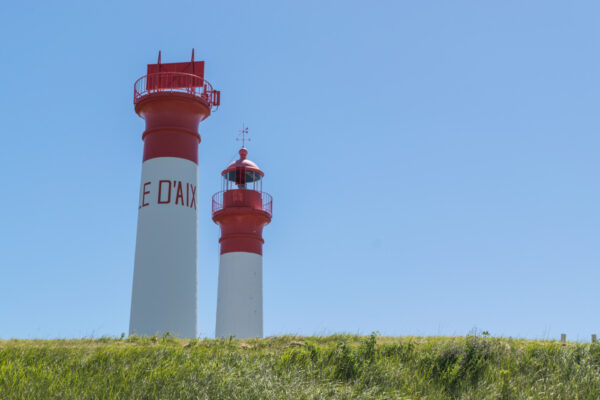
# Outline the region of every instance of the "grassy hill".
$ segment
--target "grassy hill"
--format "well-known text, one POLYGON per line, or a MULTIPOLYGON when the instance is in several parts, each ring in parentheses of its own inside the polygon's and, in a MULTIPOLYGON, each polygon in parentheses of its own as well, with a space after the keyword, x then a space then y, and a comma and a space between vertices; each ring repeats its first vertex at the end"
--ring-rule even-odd
POLYGON ((16 340, 0 341, 0 399, 430 399, 600 399, 600 344, 583 344, 569 343, 565 346, 553 341, 533 341, 476 336, 458 337, 389 337, 336 335, 325 337, 296 337, 288 336, 251 340, 182 340, 164 337, 116 339, 112 338, 68 340, 16 340))

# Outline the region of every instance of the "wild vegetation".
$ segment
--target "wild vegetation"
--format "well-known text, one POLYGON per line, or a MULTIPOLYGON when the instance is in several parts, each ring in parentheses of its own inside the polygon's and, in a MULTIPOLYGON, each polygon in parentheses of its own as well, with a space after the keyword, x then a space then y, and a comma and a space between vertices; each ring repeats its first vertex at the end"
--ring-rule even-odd
POLYGON ((326 337, 299 337, 287 336, 250 340, 182 340, 169 337, 141 337, 64 340, 14 340, 0 341, 0 399, 387 399, 600 399, 600 344, 559 343, 552 341, 532 341, 472 335, 464 337, 391 337, 335 335, 326 337))

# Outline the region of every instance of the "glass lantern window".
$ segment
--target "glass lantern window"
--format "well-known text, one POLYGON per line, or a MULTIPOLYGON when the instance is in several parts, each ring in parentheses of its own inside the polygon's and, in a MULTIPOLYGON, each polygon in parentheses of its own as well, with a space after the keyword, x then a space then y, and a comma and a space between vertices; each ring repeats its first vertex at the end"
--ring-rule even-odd
POLYGON ((262 176, 258 172, 250 171, 243 167, 238 167, 234 170, 229 171, 223 175, 223 191, 242 189, 252 190, 262 192, 262 176))

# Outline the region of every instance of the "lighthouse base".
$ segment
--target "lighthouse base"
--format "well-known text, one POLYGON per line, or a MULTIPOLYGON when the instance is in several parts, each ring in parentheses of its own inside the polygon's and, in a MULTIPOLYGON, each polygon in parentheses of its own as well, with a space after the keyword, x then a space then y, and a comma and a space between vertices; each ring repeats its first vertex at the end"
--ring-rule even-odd
POLYGON ((262 255, 245 252, 231 252, 220 255, 216 327, 216 338, 227 338, 232 336, 236 338, 259 338, 263 336, 263 310, 262 287, 262 255))

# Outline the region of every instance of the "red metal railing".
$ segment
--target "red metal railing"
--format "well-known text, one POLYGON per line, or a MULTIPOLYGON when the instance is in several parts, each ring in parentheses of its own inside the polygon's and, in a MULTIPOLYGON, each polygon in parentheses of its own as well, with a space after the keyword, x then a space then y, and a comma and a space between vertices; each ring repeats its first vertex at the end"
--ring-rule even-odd
MULTIPOLYGON (((272 217, 272 196, 265 192, 258 192, 261 197, 260 210, 267 212, 272 217)), ((223 201, 223 194, 228 191, 221 191, 214 194, 212 198, 212 214, 223 209, 224 202, 223 201)), ((252 202, 247 200, 251 200, 244 197, 251 197, 243 195, 247 192, 256 192, 256 191, 245 189, 234 189, 239 192, 242 196, 238 202, 234 202, 233 206, 247 206, 252 202)))
POLYGON ((134 104, 137 104, 140 100, 146 96, 157 93, 167 93, 171 92, 184 93, 198 98, 203 101, 212 109, 216 109, 220 104, 220 91, 214 90, 211 84, 200 76, 186 73, 174 72, 161 72, 144 76, 138 79, 134 85, 134 104))

